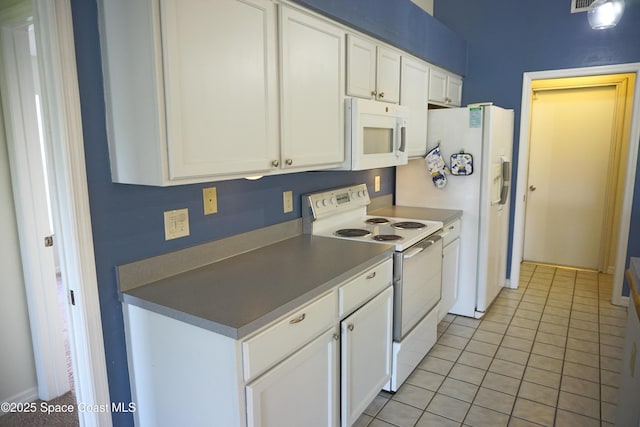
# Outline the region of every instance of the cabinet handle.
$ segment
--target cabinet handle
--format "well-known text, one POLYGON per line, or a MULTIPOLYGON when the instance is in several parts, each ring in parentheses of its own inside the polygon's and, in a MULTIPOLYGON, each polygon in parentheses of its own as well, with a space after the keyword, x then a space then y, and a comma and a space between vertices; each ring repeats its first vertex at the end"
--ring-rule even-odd
POLYGON ((384 92, 380 92, 379 94, 379 98, 382 98, 380 99, 384 98, 384 92))
POLYGON ((334 333, 332 337, 333 337, 334 340, 338 341, 340 337, 337 333, 334 333))
POLYGON ((293 160, 291 159, 286 159, 285 161, 286 165, 291 166, 293 162, 293 160))
POLYGON ((301 322, 306 318, 306 314, 304 313, 298 317, 290 320, 289 323, 292 324, 296 324, 301 322))
POLYGON ((367 276, 366 277, 367 280, 372 279, 376 277, 376 272, 373 272, 373 273, 367 276))
POLYGON ((271 163, 273 167, 278 167, 280 163, 279 160, 273 160, 271 163))
POLYGON ((453 226, 449 226, 448 229, 450 230, 454 230, 455 227, 453 226))
POLYGON ((377 95, 377 91, 376 90, 372 90, 374 91, 371 91, 371 95, 374 97, 378 96, 377 95))
POLYGON ((354 330, 354 326, 353 324, 349 324, 347 327, 349 331, 353 331, 354 330))

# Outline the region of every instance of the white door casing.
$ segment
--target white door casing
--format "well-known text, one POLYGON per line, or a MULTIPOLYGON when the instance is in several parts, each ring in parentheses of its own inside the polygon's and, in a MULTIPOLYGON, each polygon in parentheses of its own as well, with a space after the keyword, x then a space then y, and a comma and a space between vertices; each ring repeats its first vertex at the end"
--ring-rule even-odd
POLYGON ((33 28, 29 19, 2 26, 3 78, 0 83, 6 124, 7 142, 22 260, 38 386, 38 398, 48 401, 67 392, 70 388, 66 372, 65 352, 63 342, 63 329, 56 302, 56 279, 54 247, 45 245, 45 237, 54 235, 48 213, 47 194, 39 128, 36 96, 39 92, 37 71, 33 69, 33 58, 35 51, 31 49, 33 38, 33 28))
MULTIPOLYGON (((40 82, 44 100, 43 106, 45 140, 52 141, 47 148, 49 171, 49 180, 52 184, 53 217, 58 242, 61 246, 60 259, 63 281, 75 294, 75 306, 69 306, 71 349, 77 401, 87 405, 105 405, 110 410, 110 402, 98 291, 87 182, 80 102, 70 1, 33 0, 34 23, 39 54, 40 82)), ((78 413, 80 426, 112 426, 111 410, 101 411, 86 411, 78 413)))
MULTIPOLYGON (((520 264, 523 258, 524 232, 527 184, 530 140, 529 136, 531 103, 531 90, 533 80, 621 73, 636 73, 636 81, 640 72, 640 63, 629 63, 603 66, 558 70, 524 73, 523 80, 519 144, 517 181, 515 203, 514 226, 512 245, 510 279, 510 287, 518 288, 520 272, 520 264)), ((624 181, 624 190, 618 234, 614 276, 612 291, 612 303, 619 305, 628 305, 628 297, 622 296, 622 286, 626 257, 637 162, 638 150, 640 142, 640 115, 636 113, 640 110, 640 85, 636 84, 634 95, 632 121, 627 156, 627 165, 624 181)))

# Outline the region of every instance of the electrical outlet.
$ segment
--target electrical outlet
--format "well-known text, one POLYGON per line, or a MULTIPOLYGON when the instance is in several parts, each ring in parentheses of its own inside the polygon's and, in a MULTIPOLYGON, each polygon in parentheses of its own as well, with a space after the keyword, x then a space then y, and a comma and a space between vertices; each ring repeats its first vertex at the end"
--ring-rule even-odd
POLYGON ((376 175, 374 178, 374 190, 375 192, 379 192, 380 190, 380 176, 376 175))
POLYGON ((283 207, 284 213, 288 213, 293 211, 293 198, 292 191, 287 191, 283 192, 283 207))
POLYGON ((188 236, 190 235, 189 225, 188 208, 173 210, 164 212, 165 240, 169 240, 181 237, 188 236))
POLYGON ((218 209, 217 202, 217 192, 216 187, 212 187, 208 188, 204 188, 203 193, 204 215, 207 215, 217 213, 218 209))

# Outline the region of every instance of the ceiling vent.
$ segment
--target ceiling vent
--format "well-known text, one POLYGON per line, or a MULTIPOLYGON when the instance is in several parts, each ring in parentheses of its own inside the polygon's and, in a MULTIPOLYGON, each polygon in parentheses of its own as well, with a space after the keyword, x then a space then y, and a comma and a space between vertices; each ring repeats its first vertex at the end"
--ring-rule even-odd
POLYGON ((590 6, 595 0, 571 0, 571 13, 575 13, 584 12, 588 11, 590 6))

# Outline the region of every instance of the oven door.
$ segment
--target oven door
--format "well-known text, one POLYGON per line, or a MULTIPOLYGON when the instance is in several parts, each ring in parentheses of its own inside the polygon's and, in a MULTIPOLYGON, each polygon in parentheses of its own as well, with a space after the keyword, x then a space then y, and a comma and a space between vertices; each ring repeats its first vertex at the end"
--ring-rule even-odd
POLYGON ((420 320, 434 308, 439 301, 441 296, 442 237, 437 235, 428 237, 402 252, 395 252, 394 259, 394 340, 398 342, 412 330, 420 320))

